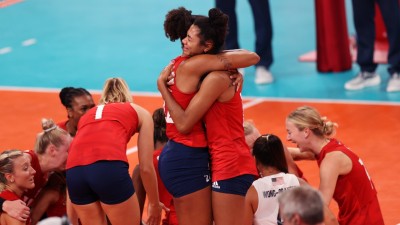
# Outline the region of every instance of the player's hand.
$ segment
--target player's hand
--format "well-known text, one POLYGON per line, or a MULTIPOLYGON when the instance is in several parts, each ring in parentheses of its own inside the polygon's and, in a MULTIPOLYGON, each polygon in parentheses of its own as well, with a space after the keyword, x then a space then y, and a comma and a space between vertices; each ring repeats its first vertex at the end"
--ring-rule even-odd
POLYGON ((157 80, 157 86, 160 91, 165 88, 168 89, 168 77, 170 77, 172 68, 173 66, 173 62, 172 62, 166 66, 161 72, 157 80))
POLYGON ((160 202, 157 204, 153 204, 149 203, 148 206, 148 218, 146 222, 147 225, 159 225, 161 220, 161 213, 162 209, 167 209, 164 205, 164 204, 160 202))
POLYGON ((236 90, 239 90, 241 86, 242 86, 244 81, 243 76, 237 69, 232 70, 228 71, 230 72, 230 78, 232 81, 232 85, 237 87, 236 90))
POLYGON ((21 200, 8 201, 8 200, 3 203, 3 207, 2 210, 12 217, 20 221, 24 222, 28 219, 30 215, 30 211, 29 207, 26 206, 26 203, 21 200))
POLYGON ((176 72, 172 71, 171 72, 167 79, 167 85, 170 86, 174 84, 175 73, 176 72))
POLYGON ((159 80, 161 80, 165 82, 166 83, 168 83, 169 80, 175 76, 171 77, 171 74, 173 65, 172 61, 171 63, 166 66, 161 72, 159 76, 159 80))

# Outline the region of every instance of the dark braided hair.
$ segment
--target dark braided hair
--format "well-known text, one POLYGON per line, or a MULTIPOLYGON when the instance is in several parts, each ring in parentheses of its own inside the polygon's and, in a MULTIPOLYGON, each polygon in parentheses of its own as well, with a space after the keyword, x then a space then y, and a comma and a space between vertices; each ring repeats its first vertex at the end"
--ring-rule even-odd
POLYGON ((60 100, 63 105, 67 108, 71 108, 72 106, 72 100, 76 97, 86 95, 91 96, 91 95, 87 90, 83 88, 65 87, 60 91, 59 96, 60 100))

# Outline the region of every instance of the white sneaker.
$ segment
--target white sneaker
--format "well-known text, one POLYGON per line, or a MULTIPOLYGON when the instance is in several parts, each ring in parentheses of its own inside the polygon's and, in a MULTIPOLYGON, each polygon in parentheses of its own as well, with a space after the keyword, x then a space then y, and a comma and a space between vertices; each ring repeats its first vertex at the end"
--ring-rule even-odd
POLYGON ((367 87, 379 85, 381 81, 380 75, 374 72, 360 72, 356 77, 346 82, 344 87, 345 87, 346 90, 359 90, 364 88, 367 87))
POLYGON ((395 92, 400 91, 400 75, 399 73, 396 73, 392 74, 388 82, 387 89, 386 87, 387 92, 395 92))
POLYGON ((255 76, 255 83, 258 84, 267 84, 272 83, 274 79, 271 73, 263 66, 258 66, 256 67, 255 76))

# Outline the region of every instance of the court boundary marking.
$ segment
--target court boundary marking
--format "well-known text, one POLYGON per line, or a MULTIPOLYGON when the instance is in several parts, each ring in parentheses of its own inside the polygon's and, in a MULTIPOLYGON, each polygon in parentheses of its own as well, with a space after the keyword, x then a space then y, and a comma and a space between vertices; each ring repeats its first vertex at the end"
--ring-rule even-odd
MULTIPOLYGON (((264 102, 299 102, 317 103, 334 104, 346 104, 369 105, 379 105, 396 106, 400 106, 400 102, 391 102, 375 101, 371 101, 363 100, 365 101, 351 100, 346 100, 324 99, 312 99, 292 98, 258 97, 250 97, 252 96, 244 97, 243 95, 243 99, 247 101, 243 103, 243 108, 244 110, 252 107, 264 102)), ((47 93, 59 93, 60 88, 30 88, 22 87, 4 86, 0 86, 0 91, 28 92, 47 93)), ((131 92, 133 96, 144 97, 154 97, 161 98, 161 94, 152 92, 131 92)), ((128 149, 127 150, 126 155, 130 155, 138 151, 137 145, 133 147, 128 149)), ((88 89, 89 92, 95 94, 100 94, 102 90, 92 90, 88 89)))
MULTIPOLYGON (((367 100, 357 100, 329 99, 307 98, 295 98, 273 97, 246 96, 242 96, 243 100, 248 100, 251 102, 245 102, 243 105, 245 109, 252 106, 256 105, 262 102, 289 102, 298 103, 302 102, 313 103, 338 104, 345 104, 368 105, 379 105, 396 106, 400 106, 400 102, 379 101, 367 100)), ((49 93, 58 93, 62 88, 41 88, 27 87, 5 86, 0 86, 0 91, 30 92, 49 93)), ((136 96, 151 97, 161 97, 161 94, 153 92, 143 92, 131 91, 132 95, 136 96)), ((95 94, 100 94, 101 90, 92 89, 88 89, 89 92, 95 94)))
POLYGON ((0 9, 3 8, 10 6, 23 1, 24 0, 0 0, 0 9))

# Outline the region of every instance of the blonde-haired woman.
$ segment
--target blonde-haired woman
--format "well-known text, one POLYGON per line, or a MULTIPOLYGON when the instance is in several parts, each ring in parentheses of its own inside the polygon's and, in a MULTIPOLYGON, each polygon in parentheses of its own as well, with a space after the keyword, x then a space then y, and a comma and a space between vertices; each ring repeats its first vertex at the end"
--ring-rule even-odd
POLYGON ((43 131, 37 135, 34 151, 28 150, 23 153, 28 154, 31 159, 32 167, 36 170, 35 179, 35 188, 30 190, 24 194, 24 200, 28 206, 32 206, 39 192, 44 186, 47 182, 49 176, 51 172, 56 171, 64 171, 66 167, 66 163, 68 155, 68 150, 70 146, 72 139, 68 132, 62 129, 55 124, 53 120, 49 119, 42 119, 42 127, 43 131))
POLYGON ((384 224, 377 196, 377 192, 371 179, 361 159, 338 140, 331 137, 335 134, 336 124, 322 117, 316 109, 308 106, 304 106, 298 108, 289 114, 286 120, 287 139, 297 145, 301 152, 311 152, 314 154, 320 169, 320 182, 319 189, 323 197, 325 204, 329 205, 332 198, 338 203, 339 209, 338 221, 340 225, 355 224, 372 224, 376 225, 384 224))
POLYGON ((34 206, 37 195, 47 182, 49 174, 54 171, 61 171, 65 170, 66 162, 68 155, 69 146, 72 139, 68 132, 60 128, 50 119, 41 119, 42 127, 43 131, 37 135, 34 151, 32 150, 27 150, 23 152, 30 160, 32 166, 36 172, 34 176, 35 187, 24 192, 21 199, 24 201, 22 203, 21 200, 11 201, 4 199, 0 196, 0 201, 6 200, 3 202, 11 205, 5 210, 5 212, 11 216, 23 222, 26 221, 30 214, 29 208, 34 206))
MULTIPOLYGON (((34 180, 35 170, 32 168, 30 158, 20 150, 6 150, 0 154, 0 197, 6 200, 12 201, 16 200, 21 199, 24 192, 29 189, 33 189, 35 186, 34 180)), ((29 218, 26 222, 20 221, 12 217, 8 214, 3 211, 0 215, 0 224, 4 225, 17 224, 21 225, 24 224, 30 224, 29 218)))
POLYGON ((152 225, 159 224, 161 217, 161 207, 158 197, 156 175, 152 161, 153 147, 147 143, 153 143, 153 121, 149 112, 133 102, 128 86, 122 78, 110 78, 105 83, 99 105, 93 108, 81 117, 78 127, 78 131, 71 145, 67 165, 67 183, 69 195, 73 206, 77 213, 83 225, 92 224, 101 225, 106 224, 105 214, 113 225, 135 225, 140 223, 139 205, 128 169, 128 160, 126 154, 127 143, 134 134, 138 131, 138 151, 141 176, 149 199, 148 210, 149 217, 147 224, 152 225))

